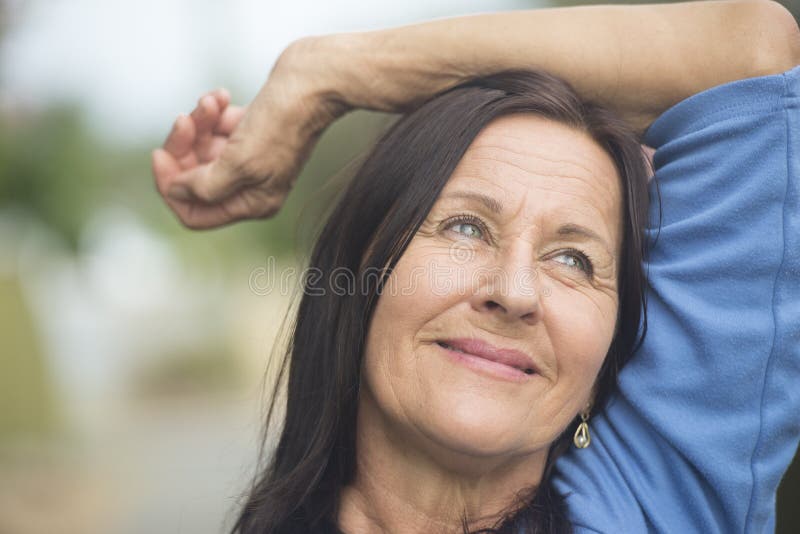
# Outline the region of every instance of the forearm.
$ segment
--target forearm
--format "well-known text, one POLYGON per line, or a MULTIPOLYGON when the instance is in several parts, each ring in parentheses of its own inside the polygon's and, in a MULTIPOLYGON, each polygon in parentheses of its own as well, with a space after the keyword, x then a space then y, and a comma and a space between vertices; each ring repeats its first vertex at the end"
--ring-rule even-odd
POLYGON ((616 110, 641 132, 666 108, 695 93, 729 81, 788 70, 798 62, 798 29, 790 14, 774 1, 718 1, 630 6, 588 6, 503 12, 436 20, 420 24, 370 32, 333 36, 317 50, 327 49, 337 54, 329 60, 326 91, 337 95, 345 108, 364 108, 391 111, 409 110, 437 93, 468 78, 505 69, 534 68, 544 69, 571 82, 580 94, 616 110))

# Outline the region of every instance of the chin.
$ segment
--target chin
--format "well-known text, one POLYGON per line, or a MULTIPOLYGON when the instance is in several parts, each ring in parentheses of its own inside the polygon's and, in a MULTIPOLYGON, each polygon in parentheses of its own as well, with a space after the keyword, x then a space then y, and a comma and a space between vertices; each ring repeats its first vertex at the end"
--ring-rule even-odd
POLYGON ((451 404, 447 409, 441 411, 439 417, 433 417, 425 426, 428 437, 442 447, 458 454, 475 457, 504 456, 524 452, 526 437, 522 432, 524 429, 520 427, 520 419, 511 417, 509 407, 501 407, 494 403, 473 403, 451 404))

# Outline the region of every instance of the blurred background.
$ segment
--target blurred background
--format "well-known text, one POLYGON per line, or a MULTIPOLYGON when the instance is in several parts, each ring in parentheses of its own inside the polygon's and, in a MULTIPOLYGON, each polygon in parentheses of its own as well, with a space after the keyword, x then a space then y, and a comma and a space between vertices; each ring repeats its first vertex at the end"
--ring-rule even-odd
MULTIPOLYGON (((301 268, 311 230, 338 177, 392 118, 362 111, 346 116, 324 135, 286 207, 276 219, 197 234, 179 225, 155 193, 149 166, 149 150, 161 144, 178 112, 189 112, 202 92, 221 86, 231 89, 235 103, 244 104, 255 95, 282 49, 294 39, 311 34, 370 29, 474 12, 542 7, 552 3, 517 0, 408 0, 401 2, 326 1, 182 0, 0 0, 0 534, 65 534, 218 533, 228 528, 255 461, 262 414, 261 378, 296 279, 289 270, 301 268), (288 274, 283 286, 264 275, 281 271, 288 274)), ((779 532, 800 532, 798 481, 797 466, 781 491, 779 532)))

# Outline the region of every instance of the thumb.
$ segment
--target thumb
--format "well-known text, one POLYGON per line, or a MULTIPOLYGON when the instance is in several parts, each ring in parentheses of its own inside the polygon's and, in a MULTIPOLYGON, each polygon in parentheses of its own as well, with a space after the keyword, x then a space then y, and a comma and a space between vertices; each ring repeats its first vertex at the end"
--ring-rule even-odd
POLYGON ((184 201, 199 201, 209 204, 218 203, 235 193, 240 185, 231 165, 221 158, 202 166, 205 168, 198 168, 185 180, 172 184, 168 191, 168 195, 175 200, 184 201))

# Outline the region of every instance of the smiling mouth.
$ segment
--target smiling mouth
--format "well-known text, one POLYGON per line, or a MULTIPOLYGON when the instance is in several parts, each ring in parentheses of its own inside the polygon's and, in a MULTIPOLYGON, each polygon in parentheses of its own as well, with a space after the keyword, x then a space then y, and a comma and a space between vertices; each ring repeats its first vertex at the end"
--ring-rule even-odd
POLYGON ((499 363, 518 370, 528 375, 532 375, 536 373, 535 369, 520 367, 500 362, 469 353, 458 348, 452 346, 444 342, 440 341, 435 341, 439 346, 448 350, 464 354, 471 356, 485 359, 499 363))

